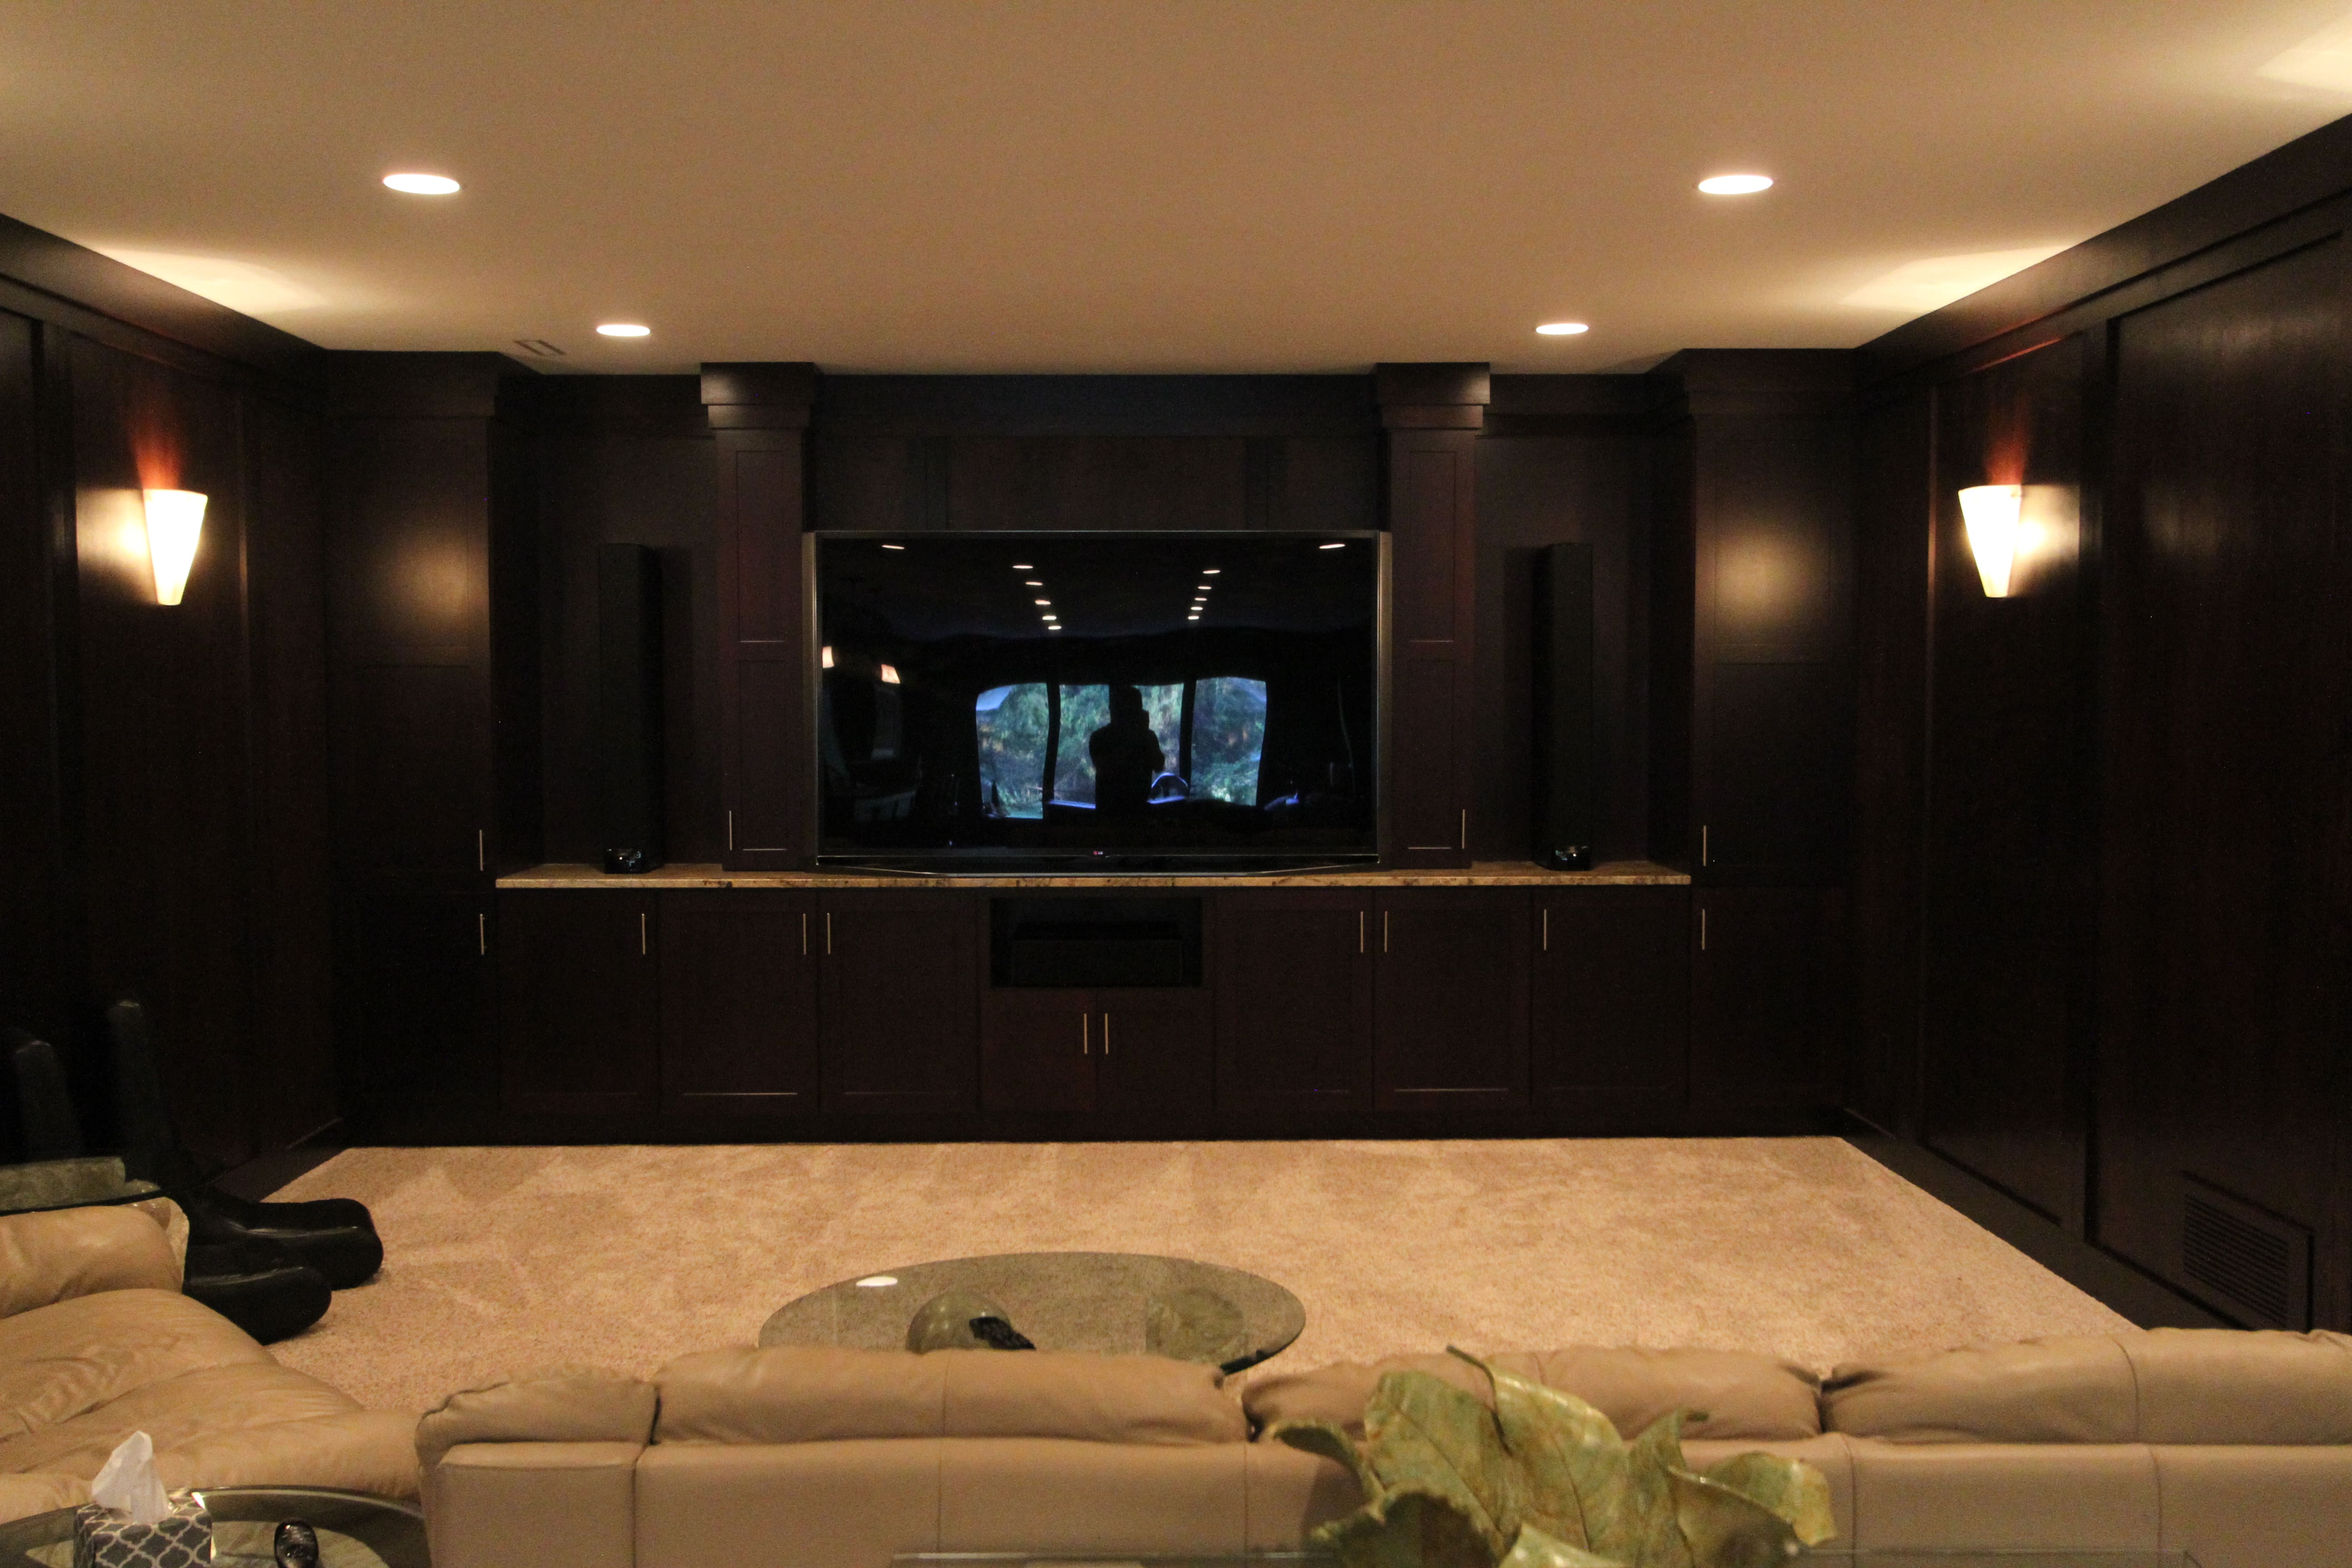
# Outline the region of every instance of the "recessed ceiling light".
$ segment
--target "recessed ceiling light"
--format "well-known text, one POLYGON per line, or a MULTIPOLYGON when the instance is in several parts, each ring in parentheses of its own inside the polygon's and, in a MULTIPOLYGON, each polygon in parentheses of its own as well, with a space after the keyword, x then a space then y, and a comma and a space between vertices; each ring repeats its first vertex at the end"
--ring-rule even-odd
POLYGON ((1337 550, 1345 548, 1345 542, 1334 542, 1322 544, 1318 548, 1325 551, 1337 550))
POLYGON ((1204 575, 1213 575, 1220 574, 1222 569, 1214 568, 1204 568, 1202 574, 1204 575))
POLYGON ((899 1282, 895 1276, 884 1275, 877 1275, 863 1278, 854 1282, 857 1288, 877 1289, 895 1287, 899 1282))
POLYGON ((1050 632, 1058 632, 1064 629, 1059 624, 1050 624, 1045 628, 1050 632))
POLYGON ((1042 580, 1029 580, 1025 582, 1024 585, 1034 587, 1044 586, 1042 580))
POLYGON ((1588 324, 1580 321, 1559 321, 1539 325, 1536 330, 1538 335, 1554 336, 1568 336, 1583 334, 1590 330, 1588 324))
POLYGON ((650 335, 650 328, 643 324, 622 322, 600 323, 595 330, 601 335, 616 338, 643 338, 650 335))
POLYGON ((1197 612, 1187 616, 1188 621, 1197 621, 1202 617, 1197 612))
POLYGON ((1047 606, 1051 605, 1052 601, 1048 598, 1038 598, 1034 601, 1036 605, 1043 606, 1047 606))
POLYGON ((883 543, 881 548, 893 551, 902 551, 906 548, 903 544, 893 543, 883 543))
POLYGON ((384 176, 382 183, 387 187, 400 193, 425 195, 445 195, 457 193, 461 188, 460 182, 446 175, 420 173, 394 173, 384 176))
POLYGON ((1197 585, 1200 592, 1204 593, 1210 591, 1214 585, 1204 583, 1197 585))
POLYGON ((1032 563, 1014 563, 1011 569, 1021 571, 1026 571, 1035 569, 1032 563))
POLYGON ((1704 194, 1717 195, 1738 195, 1757 194, 1771 188, 1775 183, 1770 176, 1754 174, 1732 174, 1707 177, 1698 182, 1697 189, 1704 194))

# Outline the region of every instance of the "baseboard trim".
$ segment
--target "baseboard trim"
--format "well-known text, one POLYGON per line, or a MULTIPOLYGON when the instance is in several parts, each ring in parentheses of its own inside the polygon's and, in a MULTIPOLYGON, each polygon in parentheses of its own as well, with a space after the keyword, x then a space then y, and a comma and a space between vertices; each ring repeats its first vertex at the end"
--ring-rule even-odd
POLYGON ((253 1201, 263 1201, 312 1169, 324 1163, 345 1148, 341 1117, 331 1119, 289 1147, 262 1153, 215 1178, 212 1184, 231 1195, 253 1201))
POLYGON ((2140 1327, 2225 1328, 2236 1326, 2110 1253, 2071 1234, 2039 1213, 1936 1152, 1888 1133, 1849 1113, 1842 1136, 1850 1144, 2140 1327))

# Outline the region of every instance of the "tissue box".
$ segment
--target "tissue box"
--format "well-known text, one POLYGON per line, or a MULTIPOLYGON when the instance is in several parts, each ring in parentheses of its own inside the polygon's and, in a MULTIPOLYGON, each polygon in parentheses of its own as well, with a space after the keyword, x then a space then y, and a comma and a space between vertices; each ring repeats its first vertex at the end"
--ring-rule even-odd
POLYGON ((173 1500, 173 1511, 154 1525, 135 1524, 127 1514, 94 1504, 79 1508, 75 1523, 75 1568, 209 1568, 212 1561, 212 1522, 202 1504, 190 1496, 173 1500))

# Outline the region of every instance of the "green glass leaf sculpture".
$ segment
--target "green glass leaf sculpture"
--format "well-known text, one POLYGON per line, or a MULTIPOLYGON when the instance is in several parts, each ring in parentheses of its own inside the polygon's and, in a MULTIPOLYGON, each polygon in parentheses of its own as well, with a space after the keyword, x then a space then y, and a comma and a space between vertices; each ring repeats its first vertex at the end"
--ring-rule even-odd
POLYGON ((1367 1406, 1362 1443, 1327 1422, 1278 1423, 1266 1436, 1349 1466, 1366 1498, 1359 1511, 1317 1529, 1311 1539, 1350 1568, 1771 1568, 1834 1533, 1826 1480, 1809 1464, 1759 1453, 1738 1456, 1698 1476, 1688 1469, 1680 1444, 1683 1411, 1664 1416, 1628 1445, 1601 1413, 1566 1392, 1506 1373, 1454 1351, 1486 1374, 1494 1392, 1493 1408, 1441 1379, 1410 1371, 1383 1375, 1367 1406))

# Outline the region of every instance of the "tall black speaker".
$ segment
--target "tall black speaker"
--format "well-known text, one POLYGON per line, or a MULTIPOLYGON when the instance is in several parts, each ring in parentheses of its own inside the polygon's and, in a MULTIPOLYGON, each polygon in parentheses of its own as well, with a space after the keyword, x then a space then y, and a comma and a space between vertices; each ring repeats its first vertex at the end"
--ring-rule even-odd
POLYGON ((1534 758, 1533 858, 1546 868, 1580 869, 1591 865, 1595 808, 1595 753, 1593 548, 1586 543, 1560 543, 1538 552, 1535 584, 1533 715, 1534 758))
POLYGON ((664 864, 664 742, 661 578, 659 558, 653 549, 634 544, 604 544, 598 552, 599 658, 599 768, 604 869, 610 874, 656 870, 664 864))

